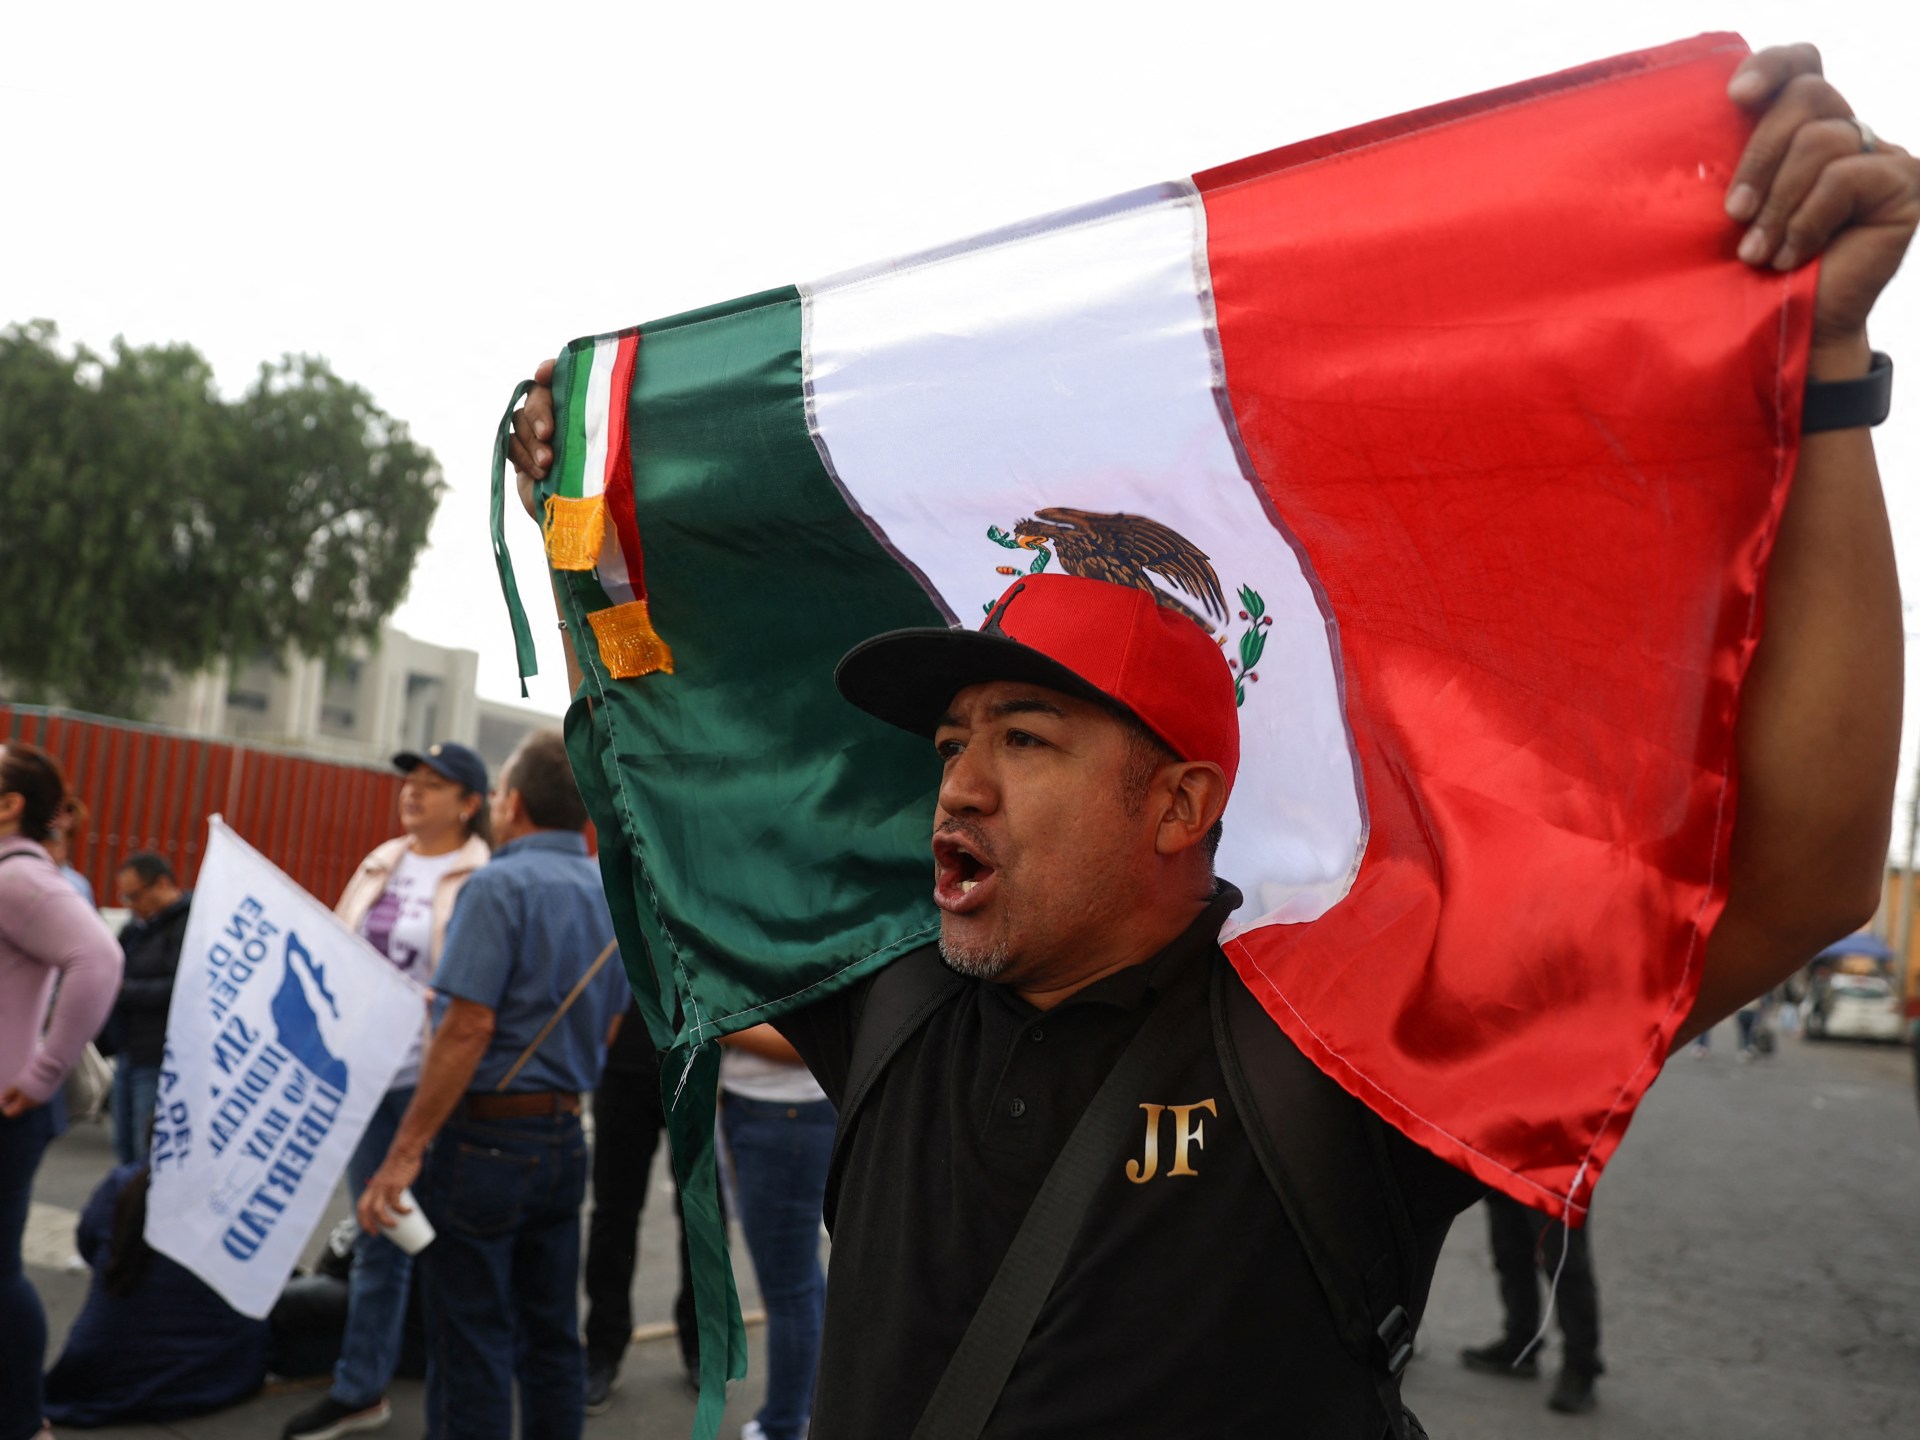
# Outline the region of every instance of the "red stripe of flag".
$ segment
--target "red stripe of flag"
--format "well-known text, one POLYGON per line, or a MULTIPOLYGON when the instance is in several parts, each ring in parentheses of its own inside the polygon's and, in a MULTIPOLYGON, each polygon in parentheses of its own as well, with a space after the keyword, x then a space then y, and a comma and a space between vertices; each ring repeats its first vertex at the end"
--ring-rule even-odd
POLYGON ((1583 1215, 1589 1192, 1692 1001, 1703 943, 1725 899, 1737 695, 1758 633, 1762 573, 1793 465, 1814 275, 1764 276, 1738 263, 1722 199, 1748 130, 1724 87, 1745 46, 1734 37, 1712 36, 1357 130, 1199 175, 1231 404, 1249 456, 1330 597, 1370 818, 1370 839, 1353 892, 1317 923, 1252 931, 1228 949, 1279 1024, 1326 1070, 1417 1141, 1526 1203, 1583 1215))
POLYGON ((645 599, 644 560, 634 504, 632 455, 630 441, 630 402, 639 338, 637 329, 620 335, 610 382, 607 477, 604 492, 604 503, 626 565, 629 583, 636 599, 645 599))

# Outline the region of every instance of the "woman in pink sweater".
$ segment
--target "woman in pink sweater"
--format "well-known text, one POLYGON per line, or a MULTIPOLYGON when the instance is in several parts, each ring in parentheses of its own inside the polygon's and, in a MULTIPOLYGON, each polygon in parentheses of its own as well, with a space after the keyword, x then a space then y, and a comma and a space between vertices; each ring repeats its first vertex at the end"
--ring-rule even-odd
POLYGON ((38 1295, 24 1274, 22 1242, 34 1176, 53 1130, 45 1105, 104 1021, 119 987, 121 964, 120 948, 95 911, 76 893, 43 848, 66 792, 64 777, 52 758, 28 744, 0 745, 0 1337, 0 1440, 29 1440, 42 1432, 41 1375, 45 1344, 45 1319, 38 1295), (46 1022, 57 976, 60 980, 59 1004, 46 1022))

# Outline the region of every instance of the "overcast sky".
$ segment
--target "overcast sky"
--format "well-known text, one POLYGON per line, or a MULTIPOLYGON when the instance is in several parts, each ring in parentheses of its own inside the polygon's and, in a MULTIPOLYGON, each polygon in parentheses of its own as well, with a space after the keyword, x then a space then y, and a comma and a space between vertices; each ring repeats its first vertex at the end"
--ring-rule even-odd
MULTIPOLYGON (((312 6, 70 3, 9 8, 0 114, 11 137, 0 236, 0 322, 50 317, 71 341, 191 342, 210 358, 224 391, 242 390, 260 361, 292 350, 323 354, 436 452, 450 487, 396 623, 424 640, 478 649, 483 695, 518 700, 511 637, 493 576, 486 523, 491 434, 515 380, 570 338, 825 274, 1426 104, 1707 30, 1736 28, 1755 46, 1811 38, 1858 111, 1886 137, 1920 145, 1920 5, 1797 6, 1760 0, 1618 0, 1578 7, 1531 3, 1308 5, 1197 0, 1149 5, 990 0, 940 6, 817 0, 812 4, 416 6, 393 1, 312 6)), ((1880 448, 1910 595, 1920 584, 1920 274, 1906 273, 1881 304, 1873 338, 1905 368, 1880 448)), ((531 703, 558 713, 567 700, 552 625, 543 623, 531 703)), ((510 530, 530 614, 544 616, 538 535, 524 521, 510 530)), ((1920 687, 1910 686, 1906 773, 1911 773, 1920 687)))

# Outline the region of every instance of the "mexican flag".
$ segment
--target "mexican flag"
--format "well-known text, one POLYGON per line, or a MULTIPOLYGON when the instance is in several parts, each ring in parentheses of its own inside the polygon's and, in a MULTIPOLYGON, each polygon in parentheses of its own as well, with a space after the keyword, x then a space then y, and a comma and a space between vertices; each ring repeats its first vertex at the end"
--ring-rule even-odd
POLYGON ((1207 627, 1238 676, 1244 756, 1217 868, 1247 894, 1225 949, 1278 1024, 1327 1072, 1413 1139, 1519 1200, 1578 1219, 1689 1004, 1726 881, 1735 713, 1759 628, 1763 572, 1795 457, 1813 277, 1758 274, 1737 261, 1721 202, 1747 130, 1724 88, 1745 44, 1717 34, 1396 118, 827 279, 573 342, 555 376, 559 455, 541 497, 567 615, 589 676, 568 723, 631 976, 670 1065, 684 1154, 699 1149, 713 1094, 716 1037, 809 1003, 935 936, 928 845, 938 767, 928 745, 852 710, 832 688, 833 662, 856 641, 900 625, 975 625, 1012 576, 1048 569, 1148 588, 1207 627))

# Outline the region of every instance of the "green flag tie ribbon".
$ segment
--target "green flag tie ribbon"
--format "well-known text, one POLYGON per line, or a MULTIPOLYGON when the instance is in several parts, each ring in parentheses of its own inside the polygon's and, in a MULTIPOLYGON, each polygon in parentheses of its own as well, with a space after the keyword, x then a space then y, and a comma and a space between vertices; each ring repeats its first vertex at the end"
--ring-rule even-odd
POLYGON ((538 672, 536 652, 504 536, 506 455, 513 413, 534 386, 533 380, 523 380, 517 386, 499 424, 494 447, 491 499, 491 540, 496 566, 514 637, 522 697, 528 696, 527 678, 538 672))

